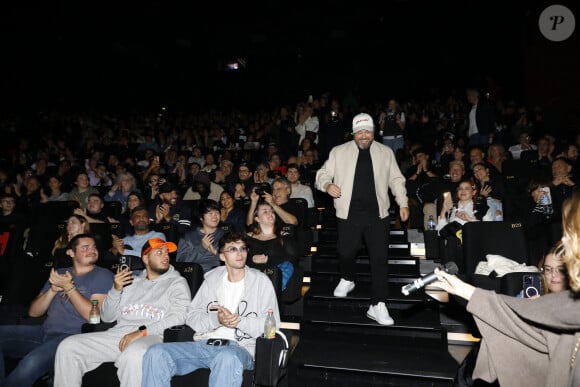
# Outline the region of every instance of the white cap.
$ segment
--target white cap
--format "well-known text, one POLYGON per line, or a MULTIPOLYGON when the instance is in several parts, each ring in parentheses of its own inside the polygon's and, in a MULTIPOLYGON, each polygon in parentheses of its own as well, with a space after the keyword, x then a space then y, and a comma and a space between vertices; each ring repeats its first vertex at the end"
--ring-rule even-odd
POLYGON ((368 114, 364 113, 360 113, 353 118, 353 124, 352 129, 354 134, 355 133, 361 130, 375 131, 374 130, 374 125, 372 117, 368 114))

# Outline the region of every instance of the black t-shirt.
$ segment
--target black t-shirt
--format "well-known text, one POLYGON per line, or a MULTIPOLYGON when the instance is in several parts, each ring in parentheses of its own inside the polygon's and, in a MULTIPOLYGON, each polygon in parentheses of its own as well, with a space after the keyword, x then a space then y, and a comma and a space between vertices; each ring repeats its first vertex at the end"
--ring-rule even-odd
POLYGON ((359 155, 357 161, 355 172, 353 188, 349 211, 349 218, 352 218, 353 216, 365 218, 369 216, 377 217, 379 213, 379 209, 376 196, 372 159, 371 160, 370 149, 359 149, 359 155))

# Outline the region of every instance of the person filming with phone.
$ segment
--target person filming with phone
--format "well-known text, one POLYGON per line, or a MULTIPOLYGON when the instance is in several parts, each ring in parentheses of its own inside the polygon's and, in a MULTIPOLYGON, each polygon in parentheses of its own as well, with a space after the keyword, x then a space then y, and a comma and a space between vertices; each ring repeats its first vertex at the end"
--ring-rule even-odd
MULTIPOLYGON (((566 268, 569 290, 550 293, 534 299, 522 299, 499 294, 470 285, 457 277, 436 269, 439 280, 433 284, 450 293, 467 300, 467 309, 473 316, 481 334, 482 338, 472 379, 481 379, 489 383, 496 381, 503 386, 571 386, 580 384, 580 367, 577 358, 580 347, 580 302, 578 298, 580 291, 580 246, 578 242, 580 235, 580 191, 574 191, 564 203, 562 216, 563 232, 562 243, 564 248, 563 259, 566 268)), ((561 273, 559 266, 549 267, 550 276, 561 273)))

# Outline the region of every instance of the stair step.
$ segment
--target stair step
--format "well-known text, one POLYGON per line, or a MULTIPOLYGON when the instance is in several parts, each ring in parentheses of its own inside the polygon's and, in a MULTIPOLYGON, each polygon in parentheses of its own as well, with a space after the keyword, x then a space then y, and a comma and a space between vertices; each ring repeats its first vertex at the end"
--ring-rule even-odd
MULTIPOLYGON (((330 276, 326 277, 317 275, 312 280, 307 295, 311 298, 317 298, 325 300, 326 302, 343 303, 348 303, 353 300, 358 301, 362 300, 369 301, 372 293, 371 284, 369 279, 365 280, 358 278, 355 282, 355 289, 343 298, 334 297, 333 292, 338 283, 339 278, 330 276)), ((430 302, 438 302, 431 297, 427 295, 423 289, 421 289, 406 296, 401 293, 401 287, 413 280, 401 279, 401 281, 388 282, 388 301, 391 303, 410 303, 427 301, 430 302)))
MULTIPOLYGON (((352 303, 349 305, 342 304, 335 306, 334 303, 326 303, 321 300, 308 300, 304 309, 303 322, 308 322, 316 326, 317 329, 322 330, 330 326, 337 330, 341 329, 346 332, 351 332, 355 327, 368 329, 374 327, 386 328, 373 320, 367 317, 366 314, 369 304, 368 302, 352 303)), ((414 304, 398 305, 398 308, 392 307, 388 301, 387 305, 389 313, 396 324, 385 329, 396 329, 405 331, 410 335, 415 334, 419 331, 440 332, 441 326, 439 311, 439 307, 433 303, 426 302, 414 304)))
MULTIPOLYGON (((416 385, 413 381, 427 381, 449 385, 453 382, 458 368, 457 363, 448 352, 446 341, 442 336, 435 335, 414 337, 394 335, 370 335, 366 337, 357 334, 347 335, 340 333, 317 330, 309 333, 307 328, 301 335, 301 339, 291 359, 293 365, 297 367, 296 372, 296 379, 312 377, 322 373, 327 378, 331 375, 337 376, 346 372, 351 376, 356 375, 360 377, 380 377, 386 380, 393 378, 402 381, 407 379, 407 383, 388 385, 416 385)), ((349 376, 347 385, 357 385, 349 376)), ((345 385, 337 378, 337 384, 331 383, 327 385, 345 385)))

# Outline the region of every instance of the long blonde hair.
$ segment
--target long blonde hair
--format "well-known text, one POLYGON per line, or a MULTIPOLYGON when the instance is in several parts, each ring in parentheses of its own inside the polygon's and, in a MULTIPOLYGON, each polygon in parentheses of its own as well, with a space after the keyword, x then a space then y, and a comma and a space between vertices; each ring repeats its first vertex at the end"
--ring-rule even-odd
POLYGON ((570 289, 575 292, 580 292, 580 191, 576 190, 572 194, 564 203, 562 207, 563 236, 562 241, 565 247, 564 260, 566 264, 568 272, 570 289))

